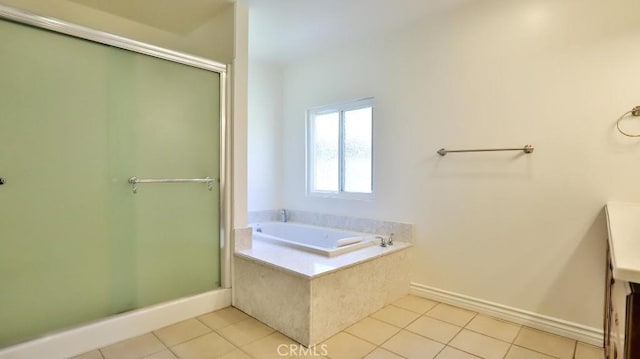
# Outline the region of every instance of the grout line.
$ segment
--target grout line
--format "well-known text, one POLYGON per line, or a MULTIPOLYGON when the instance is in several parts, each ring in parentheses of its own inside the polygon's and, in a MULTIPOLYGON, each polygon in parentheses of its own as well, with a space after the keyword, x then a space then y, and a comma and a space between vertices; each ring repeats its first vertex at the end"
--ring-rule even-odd
POLYGON ((245 354, 249 357, 253 359, 254 359, 254 356, 249 353, 248 352, 244 350, 240 347, 234 345, 235 348, 241 352, 245 354))
MULTIPOLYGON (((350 335, 351 335, 357 338, 365 341, 377 347, 379 347, 380 346, 393 337, 401 331, 402 331, 402 328, 399 328, 394 326, 394 328, 399 329, 398 331, 385 340, 380 344, 375 343, 365 338, 363 338, 356 334, 351 333, 346 331, 346 329, 342 331, 340 331, 350 335)), ((383 323, 391 325, 388 323, 384 322, 383 323)))
POLYGON ((503 338, 498 338, 485 333, 480 332, 476 330, 470 329, 466 327, 463 327, 462 329, 481 335, 489 338, 497 340, 501 342, 509 344, 513 344, 514 341, 517 336, 517 334, 512 341, 508 341, 501 339, 503 338))
POLYGON ((481 359, 483 358, 473 353, 468 352, 466 351, 453 346, 448 345, 444 347, 454 349, 461 352, 471 355, 477 358, 481 359))
MULTIPOLYGON (((401 329, 390 337, 382 342, 382 343, 377 346, 382 349, 390 352, 399 356, 403 358, 406 358, 398 353, 397 353, 390 349, 386 348, 383 347, 383 345, 390 341, 390 340, 396 336, 404 330, 405 329, 396 327, 396 328, 401 329)), ((388 323, 384 322, 387 324, 390 324, 388 323)))
POLYGON ((171 349, 173 348, 169 347, 168 349, 170 353, 172 353, 176 358, 180 358, 178 354, 171 349))
POLYGON ((524 325, 520 325, 520 327, 517 332, 515 337, 514 338, 512 342, 512 344, 515 344, 515 342, 520 335, 522 331, 522 330, 524 327, 524 325))
POLYGON ((446 342, 443 342, 439 340, 429 337, 426 336, 420 333, 404 328, 404 330, 406 330, 411 333, 418 335, 430 340, 443 344, 445 344, 445 346, 448 346, 451 341, 465 328, 463 327, 458 326, 451 323, 440 320, 436 318, 434 318, 427 316, 423 316, 429 319, 441 322, 459 328, 457 332, 446 342))
MULTIPOLYGON (((210 327, 204 322, 199 318, 200 316, 198 316, 194 318, 199 322, 204 325, 211 330, 215 330, 214 329, 210 327)), ((210 313, 206 313, 202 315, 201 316, 206 315, 210 313)))
POLYGON ((503 359, 506 359, 506 357, 509 353, 510 352, 512 347, 513 347, 513 346, 512 342, 509 346, 508 350, 505 353, 503 357, 503 359))
MULTIPOLYGON (((555 356, 515 344, 516 339, 520 336, 525 325, 521 325, 497 318, 495 319, 504 323, 519 326, 518 331, 511 343, 468 328, 466 327, 481 313, 471 311, 441 302, 435 302, 438 303, 423 313, 418 312, 397 306, 391 303, 383 307, 381 310, 389 306, 405 310, 419 316, 402 327, 395 325, 373 317, 370 315, 364 318, 369 318, 392 326, 399 330, 379 345, 357 335, 347 332, 348 327, 322 342, 324 343, 339 334, 343 333, 364 341, 374 346, 365 356, 370 354, 377 349, 388 351, 399 356, 404 358, 404 356, 382 346, 388 342, 404 330, 410 333, 418 336, 444 345, 434 358, 441 354, 446 348, 450 348, 475 356, 475 354, 464 351, 448 344, 454 339, 464 330, 472 332, 485 337, 509 344, 508 350, 503 357, 504 359, 514 346, 537 353, 556 358, 555 356), (451 325, 460 329, 446 343, 433 339, 407 329, 411 324, 424 317, 451 325), (475 314, 462 327, 428 315, 427 314, 435 309, 440 303, 454 308, 464 310, 475 314)), ((250 316, 217 329, 212 329, 198 317, 192 317, 204 325, 209 331, 208 332, 177 344, 173 345, 173 347, 189 342, 209 334, 215 333, 228 342, 237 350, 253 358, 250 354, 230 341, 218 331, 251 319, 258 321, 259 323, 273 330, 266 335, 244 344, 246 346, 256 342, 276 333, 283 334, 262 322, 250 316)), ((161 343, 164 348, 160 351, 167 350, 177 357, 179 356, 155 334, 155 330, 150 332, 161 343)), ((578 341, 574 339, 573 352, 572 359, 576 358, 578 341)), ((101 357, 105 359, 105 354, 101 351, 105 347, 97 349, 101 357)), ((532 328, 531 329, 547 334, 553 334, 532 328)), ((216 312, 216 311, 202 314, 201 316, 216 312)), ((150 355, 157 354, 152 352, 150 355)))
MULTIPOLYGON (((464 326, 466 328, 479 314, 479 312, 475 312, 475 313, 472 317, 464 326)), ((471 312, 473 312, 472 310, 471 312)))
POLYGON ((174 347, 179 345, 187 343, 200 338, 204 336, 208 335, 215 332, 212 330, 209 331, 209 332, 199 335, 189 339, 182 342, 177 343, 171 346, 165 344, 159 339, 163 344, 164 345, 168 348, 174 347))
POLYGON ((402 358, 406 358, 404 359, 408 358, 388 348, 384 348, 381 344, 380 346, 376 347, 389 352, 402 358))
POLYGON ((241 312, 247 316, 248 317, 232 323, 224 326, 217 329, 212 328, 199 318, 200 317, 205 316, 231 307, 227 307, 222 309, 206 313, 198 316, 194 318, 211 330, 217 332, 218 329, 222 329, 240 322, 248 319, 251 318, 256 319, 243 312, 241 312))
MULTIPOLYGON (((278 334, 280 332, 269 326, 261 322, 260 323, 265 326, 273 330, 267 334, 263 336, 261 336, 255 339, 243 344, 242 346, 247 346, 253 343, 272 335, 277 332, 278 334)), ((216 333, 226 341, 235 346, 239 348, 241 347, 239 346, 238 346, 225 336, 221 333, 216 331, 216 333)), ((233 324, 234 325, 241 322, 243 322, 242 321, 238 322, 233 324)), ((230 326, 225 327, 226 328, 230 326)))
POLYGON ((533 349, 519 345, 515 344, 512 344, 512 346, 519 347, 519 348, 528 350, 538 354, 540 354, 556 359, 560 359, 559 357, 546 353, 533 349))
POLYGON ((451 345, 450 344, 463 330, 467 330, 468 331, 487 338, 495 340, 502 343, 508 344, 509 347, 503 356, 504 359, 508 353, 513 345, 513 343, 512 342, 508 342, 501 339, 490 336, 484 333, 481 333, 470 329, 465 326, 453 337, 450 340, 447 344, 447 346, 452 348, 463 352, 474 356, 479 357, 479 356, 473 353, 471 353, 459 348, 451 345))
POLYGON ((170 348, 153 332, 155 331, 151 331, 150 334, 158 340, 164 348, 164 349, 158 351, 153 353, 147 354, 140 358, 144 358, 151 355, 156 354, 165 350, 167 350, 170 348))
MULTIPOLYGON (((370 354, 377 349, 377 346, 374 346, 372 350, 368 351, 363 357, 364 358, 368 355, 370 354)), ((357 336, 356 338, 358 338, 357 336)))
POLYGON ((432 358, 434 359, 438 357, 438 356, 449 346, 445 344, 441 350, 436 353, 436 355, 432 358))

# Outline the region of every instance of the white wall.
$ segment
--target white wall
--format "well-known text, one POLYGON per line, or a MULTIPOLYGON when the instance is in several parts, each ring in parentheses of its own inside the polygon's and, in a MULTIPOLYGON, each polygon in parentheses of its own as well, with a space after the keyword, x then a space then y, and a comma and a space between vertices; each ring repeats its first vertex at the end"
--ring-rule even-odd
POLYGON ((640 140, 625 138, 616 132, 614 124, 618 116, 640 102, 640 20, 640 3, 636 0, 530 0, 514 1, 477 1, 462 9, 390 35, 289 66, 284 70, 283 183, 284 207, 296 209, 415 223, 417 252, 411 279, 415 282, 594 327, 602 326, 603 291, 606 226, 602 209, 607 200, 640 201, 640 140), (311 198, 305 196, 305 108, 369 96, 375 96, 375 198, 374 202, 311 198), (534 144, 533 155, 509 153, 436 155, 437 149, 519 146, 534 144))
POLYGON ((249 63, 248 112, 248 207, 249 211, 256 211, 282 208, 282 203, 282 111, 282 95, 283 83, 281 66, 257 59, 250 59, 249 63))

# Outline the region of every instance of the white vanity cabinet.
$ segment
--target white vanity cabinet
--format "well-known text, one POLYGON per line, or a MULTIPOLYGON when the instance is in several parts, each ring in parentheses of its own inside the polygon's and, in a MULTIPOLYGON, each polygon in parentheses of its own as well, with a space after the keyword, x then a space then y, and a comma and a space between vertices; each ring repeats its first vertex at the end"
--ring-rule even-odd
POLYGON ((605 302, 605 318, 604 329, 605 335, 604 339, 605 359, 618 359, 627 358, 625 355, 625 341, 626 325, 628 320, 627 315, 627 299, 631 294, 631 283, 620 280, 616 280, 613 276, 613 270, 610 259, 608 260, 607 267, 607 272, 605 302))
POLYGON ((607 220, 609 231, 605 293, 604 339, 605 359, 640 359, 640 283, 640 240, 640 204, 615 202, 609 202, 606 207, 607 220))

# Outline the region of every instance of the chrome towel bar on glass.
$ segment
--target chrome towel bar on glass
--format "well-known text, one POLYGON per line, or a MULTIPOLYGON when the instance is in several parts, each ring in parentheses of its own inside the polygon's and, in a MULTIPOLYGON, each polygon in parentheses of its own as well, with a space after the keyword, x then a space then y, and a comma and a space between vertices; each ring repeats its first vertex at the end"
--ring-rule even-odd
POLYGON ((524 147, 518 148, 509 148, 487 149, 478 149, 456 150, 449 150, 442 148, 436 152, 441 156, 445 156, 447 153, 466 152, 485 152, 508 151, 522 151, 525 153, 529 154, 534 151, 534 147, 531 145, 525 145, 524 147))
POLYGON ((213 187, 213 182, 218 181, 214 178, 210 177, 191 179, 141 179, 136 177, 132 177, 127 181, 133 185, 133 193, 137 193, 137 184, 144 183, 208 183, 208 190, 211 191, 213 187))

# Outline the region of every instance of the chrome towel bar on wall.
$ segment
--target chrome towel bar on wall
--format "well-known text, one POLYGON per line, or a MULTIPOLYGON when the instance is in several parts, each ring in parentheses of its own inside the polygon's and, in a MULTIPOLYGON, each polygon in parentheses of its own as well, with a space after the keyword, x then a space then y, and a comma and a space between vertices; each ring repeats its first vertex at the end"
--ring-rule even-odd
POLYGON ((440 156, 444 156, 448 153, 474 152, 486 152, 509 151, 522 151, 527 154, 534 152, 534 147, 531 145, 525 145, 524 147, 518 148, 508 148, 486 149, 477 149, 455 150, 448 150, 444 148, 439 149, 437 152, 440 156))
POLYGON ((132 190, 134 194, 137 193, 137 184, 144 183, 208 183, 208 190, 211 191, 213 187, 213 182, 218 181, 214 178, 210 177, 191 179, 141 179, 136 177, 132 177, 127 181, 134 186, 133 187, 132 190))

